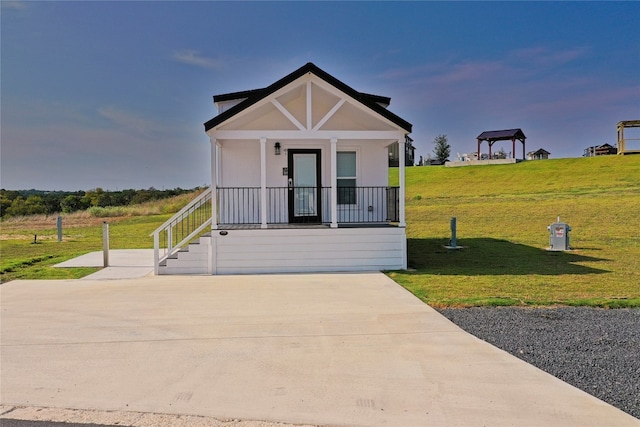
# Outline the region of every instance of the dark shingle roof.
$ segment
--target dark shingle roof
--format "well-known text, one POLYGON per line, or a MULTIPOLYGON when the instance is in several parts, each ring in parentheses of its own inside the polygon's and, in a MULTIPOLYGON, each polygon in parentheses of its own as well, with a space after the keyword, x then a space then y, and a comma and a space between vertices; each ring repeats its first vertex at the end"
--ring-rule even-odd
POLYGON ((360 93, 319 68, 314 63, 307 63, 302 67, 274 83, 266 88, 219 95, 214 96, 214 102, 218 102, 245 98, 243 101, 208 121, 204 124, 205 132, 220 124, 290 83, 307 73, 312 73, 372 110, 386 118, 406 131, 410 133, 413 125, 391 112, 378 103, 389 104, 390 98, 370 94, 360 93))
POLYGON ((496 141, 517 139, 522 140, 527 139, 521 129, 517 128, 518 129, 513 129, 490 131, 486 131, 481 133, 477 138, 479 140, 496 141))

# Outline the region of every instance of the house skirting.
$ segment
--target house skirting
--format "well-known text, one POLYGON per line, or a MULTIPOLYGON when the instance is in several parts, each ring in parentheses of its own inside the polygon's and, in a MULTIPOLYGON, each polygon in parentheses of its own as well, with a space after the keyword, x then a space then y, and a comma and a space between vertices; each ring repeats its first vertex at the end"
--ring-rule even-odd
POLYGON ((401 227, 382 227, 380 228, 308 228, 274 229, 214 230, 209 238, 211 262, 208 270, 213 274, 238 274, 320 272, 367 271, 406 269, 406 238, 405 229, 401 227))

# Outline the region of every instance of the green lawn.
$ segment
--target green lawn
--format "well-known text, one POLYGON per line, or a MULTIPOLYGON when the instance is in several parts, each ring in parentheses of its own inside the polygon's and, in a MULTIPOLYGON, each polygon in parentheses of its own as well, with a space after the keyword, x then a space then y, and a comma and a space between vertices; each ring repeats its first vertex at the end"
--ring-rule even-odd
POLYGON ((640 306, 640 156, 610 157, 533 161, 511 165, 479 166, 459 168, 433 167, 408 168, 406 172, 407 192, 407 230, 410 272, 391 272, 390 276, 426 302, 438 306, 515 305, 543 305, 558 304, 603 306, 607 307, 640 306), (549 252, 545 250, 549 241, 547 228, 558 216, 571 226, 570 243, 574 250, 569 252, 549 252), (444 248, 450 239, 450 217, 457 217, 458 245, 465 246, 463 250, 451 251, 444 248))
MULTIPOLYGON (((54 268, 53 265, 86 253, 102 250, 102 226, 65 228, 63 219, 63 242, 57 242, 56 218, 51 217, 52 228, 44 229, 29 228, 28 223, 22 226, 2 227, 3 240, 0 240, 0 281, 4 282, 17 279, 52 279, 79 278, 96 271, 96 268, 54 268), (33 244, 33 234, 37 234, 39 243, 33 244)), ((122 220, 107 219, 109 223, 110 247, 120 249, 153 248, 153 238, 148 236, 171 215, 164 215, 137 216, 122 220)))

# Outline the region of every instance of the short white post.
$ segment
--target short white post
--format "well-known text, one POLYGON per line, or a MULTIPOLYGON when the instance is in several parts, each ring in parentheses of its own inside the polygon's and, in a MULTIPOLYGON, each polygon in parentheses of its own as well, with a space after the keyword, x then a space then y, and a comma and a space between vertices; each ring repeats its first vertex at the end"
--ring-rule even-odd
POLYGON ((109 266, 109 225, 105 220, 103 223, 103 263, 105 268, 109 266))

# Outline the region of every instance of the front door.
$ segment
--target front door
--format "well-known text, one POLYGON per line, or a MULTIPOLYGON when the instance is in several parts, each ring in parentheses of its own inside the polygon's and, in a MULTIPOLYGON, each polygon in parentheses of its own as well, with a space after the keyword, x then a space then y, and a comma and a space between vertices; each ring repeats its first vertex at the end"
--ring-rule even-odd
POLYGON ((288 210, 290 223, 321 223, 321 150, 317 149, 288 149, 288 210))

